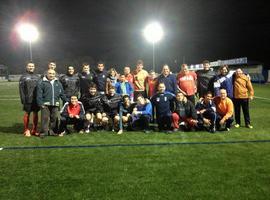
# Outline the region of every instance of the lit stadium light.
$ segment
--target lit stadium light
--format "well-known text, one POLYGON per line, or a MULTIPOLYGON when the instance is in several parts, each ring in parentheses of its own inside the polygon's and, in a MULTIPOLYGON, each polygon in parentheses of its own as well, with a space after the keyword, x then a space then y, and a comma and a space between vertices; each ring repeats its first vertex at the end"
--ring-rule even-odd
POLYGON ((155 22, 146 26, 144 30, 143 29, 143 34, 145 38, 147 41, 152 43, 153 47, 153 69, 155 72, 155 43, 156 43, 161 40, 164 34, 163 30, 160 24, 156 22, 155 22))
POLYGON ((27 23, 23 24, 19 24, 17 29, 19 36, 20 34, 21 39, 29 43, 30 60, 32 61, 32 42, 36 41, 38 39, 39 35, 38 29, 34 25, 27 23))

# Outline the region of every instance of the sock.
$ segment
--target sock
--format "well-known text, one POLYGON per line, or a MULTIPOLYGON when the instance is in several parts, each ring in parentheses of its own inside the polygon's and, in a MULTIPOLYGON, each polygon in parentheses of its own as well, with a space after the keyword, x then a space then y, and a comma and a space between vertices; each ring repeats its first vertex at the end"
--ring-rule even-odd
POLYGON ((27 129, 28 131, 29 123, 29 119, 30 115, 27 113, 25 113, 23 118, 24 124, 24 133, 27 129))

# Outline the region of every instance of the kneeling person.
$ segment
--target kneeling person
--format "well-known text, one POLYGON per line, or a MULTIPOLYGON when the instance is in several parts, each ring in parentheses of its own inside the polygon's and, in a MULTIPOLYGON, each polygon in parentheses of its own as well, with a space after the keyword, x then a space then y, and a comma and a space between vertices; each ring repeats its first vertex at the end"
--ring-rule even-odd
POLYGON ((77 96, 71 96, 70 102, 66 102, 63 107, 60 113, 61 117, 60 118, 60 135, 58 136, 62 136, 69 132, 67 128, 67 124, 72 124, 74 125, 74 129, 78 132, 82 131, 83 127, 85 110, 84 112, 84 109, 83 104, 79 101, 78 100, 77 96))

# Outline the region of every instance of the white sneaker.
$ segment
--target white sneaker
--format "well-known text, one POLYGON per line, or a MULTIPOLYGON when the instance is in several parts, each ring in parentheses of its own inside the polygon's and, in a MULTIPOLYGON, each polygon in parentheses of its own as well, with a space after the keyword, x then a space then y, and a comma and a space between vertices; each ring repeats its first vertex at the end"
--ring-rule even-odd
POLYGON ((64 136, 66 132, 64 131, 60 133, 59 136, 59 137, 63 137, 64 136))
POLYGON ((89 133, 91 131, 87 128, 85 131, 85 133, 89 133))
POLYGON ((118 135, 119 133, 119 135, 123 133, 123 130, 120 129, 117 133, 118 135))

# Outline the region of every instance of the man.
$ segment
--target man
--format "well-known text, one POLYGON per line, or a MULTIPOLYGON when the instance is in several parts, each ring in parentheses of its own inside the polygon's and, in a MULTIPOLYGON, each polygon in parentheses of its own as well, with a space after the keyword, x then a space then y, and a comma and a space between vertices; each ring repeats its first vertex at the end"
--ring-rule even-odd
POLYGON ((157 75, 156 74, 152 69, 149 73, 148 77, 147 77, 145 82, 146 94, 147 98, 151 98, 156 92, 157 79, 157 75))
POLYGON ((66 74, 62 75, 61 75, 59 79, 63 87, 64 91, 64 93, 67 99, 70 100, 71 96, 77 96, 79 95, 80 85, 80 80, 77 74, 75 74, 75 71, 73 66, 69 66, 68 65, 66 74))
POLYGON ((134 78, 132 74, 131 75, 131 71, 130 66, 125 66, 124 69, 124 74, 127 81, 131 84, 132 88, 134 88, 134 78))
POLYGON ((137 98, 137 104, 132 113, 132 123, 131 125, 133 130, 142 130, 146 133, 149 133, 150 129, 149 128, 149 124, 151 120, 152 116, 152 106, 151 102, 147 99, 144 98, 142 94, 139 94, 137 98))
POLYGON ((111 125, 112 126, 108 128, 114 131, 115 128, 118 128, 118 124, 119 120, 118 118, 114 118, 118 115, 119 115, 119 110, 120 104, 122 100, 122 99, 121 95, 117 94, 115 91, 115 87, 111 86, 109 89, 108 93, 103 101, 104 109, 106 113, 106 120, 109 125, 111 125))
POLYGON ((171 109, 174 98, 174 96, 172 93, 166 92, 166 88, 164 83, 159 83, 157 92, 151 99, 153 106, 156 110, 157 123, 158 125, 159 131, 164 131, 168 133, 172 132, 171 131, 171 127, 172 119, 171 121, 172 114, 171 109))
POLYGON ((198 121, 197 120, 197 115, 194 104, 189 100, 187 98, 182 92, 177 92, 176 98, 174 102, 174 109, 172 115, 172 119, 174 130, 174 131, 178 131, 179 127, 179 123, 184 130, 189 130, 193 129, 198 126, 197 125, 198 121))
POLYGON ((217 130, 220 130, 222 126, 223 127, 225 128, 222 130, 229 131, 230 131, 231 125, 233 121, 233 109, 234 111, 233 103, 231 99, 227 97, 227 93, 226 89, 220 89, 220 96, 216 96, 213 100, 216 106, 216 111, 217 115, 216 120, 216 124, 217 130))
POLYGON ((227 92, 227 96, 232 99, 233 99, 233 83, 234 71, 230 71, 228 67, 228 65, 222 65, 219 70, 219 74, 214 78, 214 95, 216 96, 220 96, 220 89, 225 89, 227 92))
POLYGON ((215 123, 216 119, 216 107, 213 101, 212 100, 212 94, 210 91, 205 94, 203 99, 196 104, 195 109, 197 110, 198 120, 198 127, 202 129, 205 128, 211 133, 215 133, 216 131, 216 127, 215 123))
POLYGON ((46 76, 42 78, 37 87, 37 102, 38 104, 41 108, 41 130, 40 137, 45 137, 43 136, 49 135, 53 136, 57 135, 58 129, 57 125, 58 113, 59 115, 60 97, 63 101, 67 101, 66 96, 65 98, 64 91, 62 85, 58 79, 56 79, 55 74, 56 73, 53 69, 49 69, 46 76))
POLYGON ((104 95, 97 92, 97 87, 93 82, 89 87, 89 92, 83 96, 82 96, 80 100, 83 104, 86 112, 85 117, 86 118, 84 126, 85 133, 89 133, 92 126, 100 127, 103 124, 101 123, 105 123, 106 119, 105 120, 106 115, 104 112, 103 104, 102 100, 104 97, 104 95))
POLYGON ((240 115, 241 111, 241 106, 243 111, 244 116, 245 124, 246 127, 252 129, 253 127, 251 124, 249 110, 249 100, 253 100, 254 94, 253 86, 252 85, 249 77, 243 73, 242 68, 241 70, 240 68, 236 70, 234 82, 234 98, 233 102, 234 102, 235 113, 235 117, 236 123, 234 127, 239 128, 241 123, 240 119, 241 119, 240 115))
POLYGON ((197 76, 195 72, 191 71, 189 71, 187 64, 182 64, 181 69, 177 77, 177 84, 179 88, 179 89, 186 97, 189 100, 195 105, 195 94, 197 91, 197 76))
POLYGON ((158 87, 159 83, 164 83, 166 88, 166 92, 169 92, 173 94, 176 94, 177 88, 177 84, 176 77, 175 75, 171 73, 169 66, 166 63, 163 67, 161 75, 157 78, 157 85, 158 87))
POLYGON ((82 71, 79 75, 80 83, 80 93, 81 97, 84 96, 84 95, 89 93, 89 86, 93 83, 94 79, 94 74, 90 69, 90 65, 87 63, 83 63, 82 67, 82 71))
POLYGON ((83 105, 79 100, 78 102, 78 97, 74 95, 72 95, 70 99, 70 102, 66 102, 61 110, 60 115, 61 115, 60 120, 60 126, 59 128, 60 132, 59 136, 63 136, 68 133, 69 133, 69 130, 67 128, 67 124, 72 124, 74 125, 74 129, 78 132, 82 132, 84 122, 84 118, 85 112, 83 105))
POLYGON ((126 79, 124 74, 122 74, 121 76, 120 74, 119 83, 118 81, 115 85, 116 93, 122 95, 122 96, 124 95, 128 95, 131 99, 133 102, 133 93, 134 91, 132 86, 131 85, 126 79))
POLYGON ((56 71, 56 62, 54 61, 50 61, 48 64, 47 69, 41 77, 42 78, 46 77, 49 69, 55 70, 55 76, 58 80, 59 76, 59 75, 56 71))
POLYGON ((216 74, 215 72, 210 69, 210 62, 208 60, 204 60, 206 61, 203 61, 203 70, 198 70, 197 73, 197 91, 199 95, 199 97, 204 97, 205 94, 209 91, 211 91, 213 94, 213 86, 214 78, 216 74))
POLYGON ((38 106, 36 101, 37 89, 37 85, 40 78, 39 76, 34 73, 35 69, 35 64, 32 62, 28 62, 26 66, 26 73, 21 76, 19 82, 19 89, 21 102, 23 105, 23 110, 25 111, 23 119, 24 125, 24 136, 29 137, 32 135, 38 135, 37 129, 38 121, 38 116, 39 106, 38 106), (32 118, 33 122, 32 127, 32 129, 30 133, 29 125, 29 121, 31 112, 33 113, 32 118))
POLYGON ((134 101, 136 101, 139 94, 144 95, 142 96, 146 97, 145 90, 145 80, 148 75, 148 73, 147 71, 143 69, 143 62, 142 60, 138 60, 136 65, 136 69, 133 73, 134 81, 134 101))
POLYGON ((123 125, 125 125, 127 124, 129 129, 131 128, 131 124, 132 118, 131 116, 133 111, 136 106, 136 103, 132 103, 130 97, 128 95, 124 95, 122 99, 122 103, 120 104, 119 115, 115 116, 116 121, 119 121, 119 130, 117 134, 122 134, 123 132, 123 125))
POLYGON ((108 74, 106 70, 104 70, 105 66, 104 62, 100 61, 98 64, 97 69, 95 72, 94 81, 97 87, 97 91, 101 94, 105 94, 106 90, 106 88, 107 78, 108 74))

